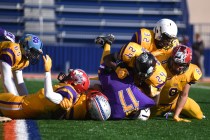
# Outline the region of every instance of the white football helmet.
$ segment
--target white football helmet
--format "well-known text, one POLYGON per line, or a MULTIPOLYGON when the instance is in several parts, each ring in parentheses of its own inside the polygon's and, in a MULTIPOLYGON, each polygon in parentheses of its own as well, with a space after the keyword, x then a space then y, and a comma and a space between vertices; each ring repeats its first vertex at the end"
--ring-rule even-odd
POLYGON ((109 103, 107 97, 100 92, 95 90, 90 90, 92 91, 88 91, 90 95, 89 94, 87 102, 88 110, 89 114, 91 119, 104 121, 108 119, 110 117, 111 113, 111 108, 109 103))
POLYGON ((165 47, 164 45, 168 46, 166 45, 169 45, 165 43, 167 42, 170 42, 170 39, 173 39, 177 37, 177 34, 178 30, 177 26, 175 22, 169 19, 163 19, 159 20, 156 24, 156 28, 155 26, 153 30, 155 35, 155 40, 157 44, 157 45, 161 45, 158 47, 165 47))

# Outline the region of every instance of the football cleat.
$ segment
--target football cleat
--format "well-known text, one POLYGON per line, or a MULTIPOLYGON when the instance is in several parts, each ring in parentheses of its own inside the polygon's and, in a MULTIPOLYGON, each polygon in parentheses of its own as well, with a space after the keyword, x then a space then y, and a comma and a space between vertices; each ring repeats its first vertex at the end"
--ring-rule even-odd
POLYGON ((0 115, 0 122, 8 122, 12 120, 11 118, 5 117, 1 117, 0 115))
POLYGON ((97 37, 96 39, 95 37, 95 43, 98 44, 102 45, 102 46, 106 43, 110 44, 110 45, 114 42, 115 38, 116 37, 112 34, 108 34, 107 36, 102 35, 97 37))

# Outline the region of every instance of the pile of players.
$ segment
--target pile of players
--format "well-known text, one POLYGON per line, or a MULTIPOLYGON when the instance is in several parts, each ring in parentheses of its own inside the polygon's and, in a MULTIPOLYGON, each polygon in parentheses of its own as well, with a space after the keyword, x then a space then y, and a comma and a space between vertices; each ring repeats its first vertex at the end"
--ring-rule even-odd
POLYGON ((58 76, 58 84, 52 85, 51 73, 52 61, 49 55, 43 55, 42 48, 42 41, 36 36, 31 34, 27 34, 22 37, 17 44, 15 41, 15 37, 12 33, 0 28, 0 35, 4 37, 5 41, 0 42, 0 69, 2 82, 4 89, 4 93, 0 93, 0 122, 9 121, 12 119, 85 119, 104 120, 135 119, 142 118, 141 111, 150 108, 151 112, 151 117, 160 116, 165 116, 168 120, 168 116, 172 116, 173 120, 177 122, 190 122, 190 118, 195 118, 200 120, 205 117, 198 104, 188 96, 191 85, 198 81, 203 74, 196 65, 191 64, 192 56, 192 52, 190 48, 179 43, 177 36, 178 29, 174 21, 167 19, 160 19, 157 23, 153 30, 142 28, 135 32, 130 42, 122 46, 118 52, 110 53, 112 44, 115 39, 114 35, 110 34, 106 36, 99 36, 95 39, 95 43, 100 45, 103 50, 100 66, 98 70, 98 83, 91 83, 87 74, 82 69, 70 69, 67 75, 61 72, 58 76), (43 56, 45 74, 44 83, 44 88, 33 94, 29 94, 25 85, 22 74, 22 70, 30 64, 36 64, 40 59, 43 56))

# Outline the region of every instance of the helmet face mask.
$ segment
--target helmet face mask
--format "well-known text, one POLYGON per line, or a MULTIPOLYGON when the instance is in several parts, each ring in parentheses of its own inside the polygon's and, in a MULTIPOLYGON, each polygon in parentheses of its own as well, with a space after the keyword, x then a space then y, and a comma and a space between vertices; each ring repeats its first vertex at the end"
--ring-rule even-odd
POLYGON ((169 69, 172 73, 177 74, 182 74, 188 69, 192 59, 192 52, 190 48, 184 45, 178 45, 180 46, 176 46, 173 50, 172 55, 169 59, 169 69))
POLYGON ((38 50, 37 50, 34 48, 30 48, 30 49, 25 51, 25 54, 24 54, 31 64, 34 65, 38 63, 39 61, 40 55, 42 55, 42 52, 38 50))
POLYGON ((84 91, 88 90, 90 83, 88 75, 82 70, 81 69, 77 69, 73 70, 71 68, 68 75, 67 75, 61 72, 58 76, 57 79, 62 83, 66 83, 72 85, 77 92, 79 93, 86 92, 84 91))
POLYGON ((135 74, 136 72, 138 76, 143 79, 146 79, 151 76, 155 69, 156 62, 155 58, 151 53, 147 52, 143 52, 141 55, 136 58, 135 63, 135 74))
POLYGON ((173 38, 169 37, 166 33, 162 33, 160 37, 160 38, 155 40, 156 46, 158 49, 164 48, 163 49, 167 50, 173 47, 173 44, 172 43, 175 38, 173 38))
POLYGON ((171 72, 178 75, 183 73, 188 69, 189 65, 189 64, 186 63, 186 64, 179 63, 175 62, 171 57, 169 60, 170 65, 169 63, 170 68, 169 68, 171 72))

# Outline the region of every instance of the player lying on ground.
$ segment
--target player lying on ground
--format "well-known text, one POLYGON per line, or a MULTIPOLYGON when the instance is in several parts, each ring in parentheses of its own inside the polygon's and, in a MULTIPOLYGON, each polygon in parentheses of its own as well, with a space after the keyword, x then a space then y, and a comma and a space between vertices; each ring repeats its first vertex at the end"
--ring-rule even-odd
MULTIPOLYGON (((192 56, 192 52, 190 48, 186 46, 182 45, 179 45, 174 48, 171 56, 168 60, 167 63, 163 65, 167 72, 167 81, 160 94, 159 106, 152 108, 151 112, 152 116, 156 116, 164 114, 167 112, 174 112, 174 116, 173 117, 175 121, 180 122, 178 121, 190 122, 190 120, 180 118, 180 114, 184 115, 190 118, 202 119, 204 117, 202 112, 199 106, 194 100, 189 97, 188 96, 191 84, 195 84, 194 83, 199 80, 202 75, 202 73, 199 68, 195 65, 191 64, 192 56)), ((167 116, 169 114, 166 114, 166 118, 167 116)))
MULTIPOLYGON (((98 37, 95 42, 103 42, 103 52, 101 60, 101 64, 98 73, 99 78, 101 85, 95 85, 95 88, 101 89, 102 93, 108 97, 111 108, 111 114, 110 119, 122 119, 129 118, 134 119, 138 118, 141 109, 143 109, 151 107, 155 105, 155 102, 141 91, 134 83, 134 78, 133 71, 125 70, 130 73, 124 77, 119 78, 119 73, 116 73, 115 70, 116 68, 109 67, 104 63, 103 62, 103 57, 110 54, 110 49, 113 39, 110 39, 110 35, 109 37, 98 37)), ((147 56, 151 54, 148 52, 144 52, 144 56, 149 57, 147 56)), ((154 59, 155 61, 154 56, 150 55, 153 57, 153 61, 154 59)), ((144 61, 150 61, 148 59, 144 61)))
POLYGON ((0 68, 1 78, 3 85, 5 94, 7 92, 11 93, 15 95, 24 95, 28 94, 28 92, 25 84, 23 79, 22 70, 30 64, 36 64, 39 60, 41 54, 42 56, 42 46, 43 48, 42 41, 36 36, 31 34, 27 34, 22 37, 19 41, 19 43, 15 43, 15 36, 11 33, 8 32, 3 29, 0 29, 0 35, 4 35, 7 40, 10 40, 8 41, 4 41, 0 42, 0 68))
POLYGON ((157 104, 158 104, 158 100, 159 94, 165 83, 167 74, 165 70, 162 66, 158 60, 156 60, 154 56, 141 46, 140 45, 133 42, 130 42, 122 47, 119 52, 117 52, 110 54, 106 52, 110 52, 110 46, 112 38, 113 35, 109 35, 105 37, 100 36, 96 38, 96 42, 97 44, 101 44, 104 48, 104 55, 103 60, 105 65, 110 69, 115 71, 119 79, 123 79, 130 75, 129 70, 130 72, 131 70, 134 75, 135 85, 139 87, 145 93, 149 96, 155 98, 157 104), (107 48, 104 46, 109 46, 107 48))
MULTIPOLYGON (((89 79, 86 73, 82 69, 71 70, 68 76, 61 75, 59 76, 60 82, 59 84, 52 87, 51 76, 51 72, 50 74, 52 63, 51 59, 47 54, 46 57, 43 57, 44 61, 45 74, 44 89, 39 90, 37 93, 23 96, 16 96, 10 93, 4 93, 0 94, 0 112, 3 116, 12 118, 13 119, 57 119, 56 116, 63 116, 63 114, 68 114, 70 119, 81 119, 81 114, 85 114, 86 117, 88 112, 91 119, 104 120, 108 119, 110 115, 110 109, 109 104, 106 98, 96 91, 93 96, 93 92, 88 92, 89 97, 85 105, 86 113, 81 111, 81 105, 85 101, 82 99, 87 99, 85 94, 84 94, 87 90, 90 84, 89 79), (100 111, 103 111, 105 105, 109 112, 103 116, 100 116, 100 111), (99 111, 96 105, 102 106, 99 111), (60 76, 63 77, 61 80, 60 76), (60 112, 61 114, 57 114, 60 112)), ((6 119, 1 117, 0 121, 4 121, 6 119)))

